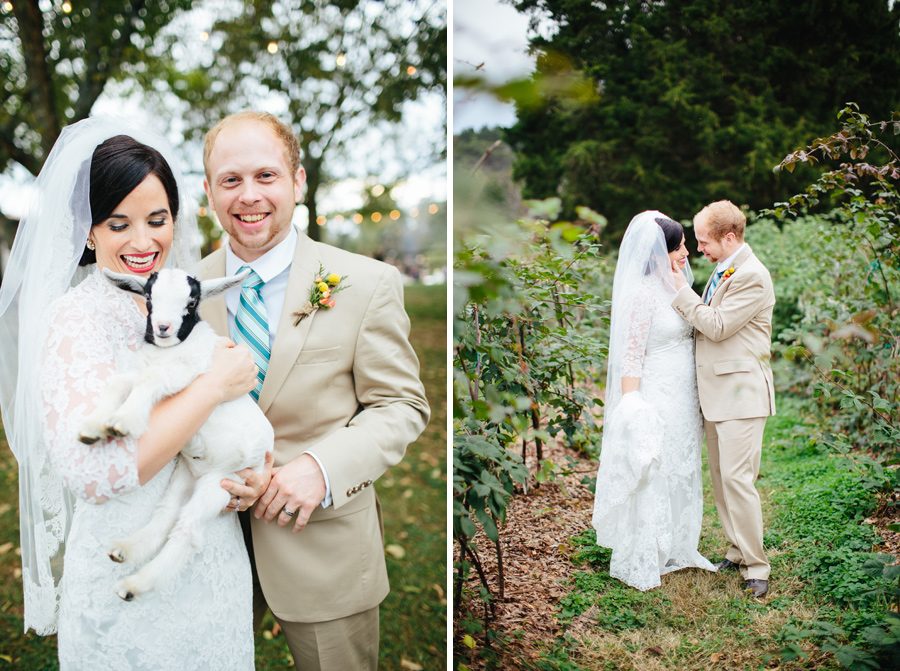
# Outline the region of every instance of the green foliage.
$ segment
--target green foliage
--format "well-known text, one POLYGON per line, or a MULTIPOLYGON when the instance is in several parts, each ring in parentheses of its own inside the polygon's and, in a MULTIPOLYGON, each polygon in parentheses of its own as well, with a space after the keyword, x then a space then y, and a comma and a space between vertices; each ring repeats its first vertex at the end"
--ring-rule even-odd
POLYGON ((813 640, 821 651, 832 652, 842 665, 851 669, 879 669, 894 652, 891 647, 892 613, 884 614, 894 596, 896 575, 893 567, 884 568, 890 555, 869 554, 880 540, 871 527, 862 523, 875 507, 874 492, 865 486, 867 476, 859 471, 847 468, 845 460, 832 458, 828 446, 806 436, 815 428, 803 426, 807 423, 800 399, 788 397, 781 401, 779 415, 771 419, 767 428, 783 436, 769 452, 778 464, 768 483, 780 492, 774 496, 779 514, 774 524, 783 538, 783 551, 777 560, 795 567, 792 571, 808 585, 807 597, 831 604, 812 621, 790 621, 777 636, 785 661, 808 657, 803 645, 813 640))
POLYGON ((573 214, 575 205, 588 205, 613 221, 612 234, 622 231, 633 213, 646 209, 648 202, 678 219, 698 211, 705 203, 725 197, 756 210, 797 191, 813 177, 810 169, 775 176, 770 168, 802 140, 825 132, 837 108, 846 100, 857 100, 878 113, 886 113, 895 102, 893 91, 879 83, 900 78, 900 35, 895 28, 900 10, 887 0, 869 3, 864 13, 851 3, 781 3, 762 0, 679 0, 637 4, 624 0, 516 0, 515 6, 550 23, 554 29, 531 38, 531 48, 538 54, 534 82, 565 72, 579 73, 593 88, 594 98, 551 89, 543 91, 538 103, 529 98, 517 105, 517 122, 505 136, 518 155, 514 175, 525 182, 524 195, 528 198, 562 197, 565 217, 573 214))
POLYGON ((828 435, 821 440, 839 452, 848 454, 865 448, 888 459, 900 441, 900 361, 898 333, 895 328, 898 307, 895 297, 900 296, 900 269, 896 258, 897 238, 875 230, 869 217, 840 211, 827 216, 808 216, 784 222, 780 228, 766 220, 759 220, 748 229, 748 237, 756 253, 772 272, 776 295, 773 351, 775 355, 776 386, 812 397, 819 412, 817 422, 828 435))

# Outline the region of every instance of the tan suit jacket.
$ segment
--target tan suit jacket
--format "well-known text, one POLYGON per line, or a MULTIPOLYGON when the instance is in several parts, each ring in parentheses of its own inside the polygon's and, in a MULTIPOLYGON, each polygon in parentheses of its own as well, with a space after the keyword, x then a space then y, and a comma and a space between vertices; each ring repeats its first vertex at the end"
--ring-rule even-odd
MULTIPOLYGON (((429 409, 418 373, 418 361, 408 339, 410 323, 404 308, 401 276, 392 266, 313 241, 301 233, 289 277, 289 282, 265 380, 258 402, 275 429, 275 466, 281 466, 311 449, 322 462, 330 481, 334 505, 314 510, 306 527, 298 533, 251 517, 253 549, 261 586, 270 609, 284 621, 317 622, 346 617, 375 607, 389 591, 384 558, 380 506, 371 483, 403 457, 407 445, 418 437, 428 421, 429 409), (291 314, 307 302, 320 262, 327 272, 347 276, 345 290, 334 295, 335 307, 315 311, 295 326, 291 314)), ((202 315, 221 335, 228 335, 227 310, 223 296, 203 303, 202 315)), ((225 275, 225 250, 218 250, 200 262, 203 279, 225 275)))
POLYGON ((697 378, 701 408, 705 419, 713 422, 764 417, 775 414, 775 398, 770 359, 773 308, 775 303, 774 290, 769 272, 747 246, 738 254, 732 265, 736 271, 716 289, 708 306, 688 286, 678 292, 671 306, 696 328, 695 338, 697 378))

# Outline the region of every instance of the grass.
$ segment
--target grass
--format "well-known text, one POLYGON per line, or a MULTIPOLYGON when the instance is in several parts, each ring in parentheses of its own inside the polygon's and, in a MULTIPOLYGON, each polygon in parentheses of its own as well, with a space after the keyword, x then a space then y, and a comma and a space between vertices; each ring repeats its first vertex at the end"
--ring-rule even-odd
MULTIPOLYGON (((574 538, 572 560, 582 568, 570 583, 570 593, 559 602, 558 617, 564 631, 536 668, 559 671, 580 669, 634 671, 724 669, 842 669, 833 653, 820 650, 824 638, 795 635, 799 629, 820 628, 816 623, 826 621, 845 629, 829 641, 837 645, 858 641, 860 630, 877 622, 885 606, 871 593, 877 581, 860 570, 865 554, 878 542, 870 527, 859 524, 874 505, 874 499, 836 459, 820 451, 806 436, 798 408, 782 403, 781 414, 768 420, 759 485, 762 502, 767 552, 772 566, 769 597, 763 601, 749 599, 740 590, 740 575, 734 572, 712 573, 690 568, 667 575, 659 589, 641 593, 608 576, 610 552, 595 545, 593 529, 574 538), (782 658, 779 652, 790 643, 799 655, 782 658)), ((713 561, 720 560, 726 547, 712 497, 708 471, 704 470, 704 530, 699 549, 713 561)))
MULTIPOLYGON (((446 669, 446 477, 446 286, 413 286, 406 289, 406 306, 412 322, 411 340, 419 358, 422 377, 433 415, 422 437, 408 448, 405 459, 375 483, 383 507, 388 570, 392 589, 381 608, 381 669, 391 669, 424 667, 430 670, 446 669)), ((24 671, 58 670, 55 638, 22 633, 22 599, 19 548, 17 464, 0 432, 0 670, 13 669, 24 671)), ((257 670, 291 668, 290 656, 282 636, 272 636, 273 621, 269 615, 256 642, 257 670)))

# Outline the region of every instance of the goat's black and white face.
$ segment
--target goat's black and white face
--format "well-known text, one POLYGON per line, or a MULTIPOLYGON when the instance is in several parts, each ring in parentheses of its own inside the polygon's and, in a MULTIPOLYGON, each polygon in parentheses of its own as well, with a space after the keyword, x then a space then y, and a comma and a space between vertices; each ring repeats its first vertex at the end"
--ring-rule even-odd
POLYGON ((103 272, 107 279, 120 289, 144 296, 148 313, 145 342, 161 347, 170 347, 178 344, 186 339, 200 320, 198 309, 201 300, 217 295, 242 282, 249 273, 201 282, 181 270, 166 269, 156 272, 146 279, 137 276, 114 273, 104 268, 103 272))
POLYGON ((174 346, 185 340, 200 320, 198 310, 200 299, 200 282, 192 277, 180 272, 165 269, 151 275, 143 289, 148 313, 146 330, 144 338, 146 342, 161 347, 174 346))

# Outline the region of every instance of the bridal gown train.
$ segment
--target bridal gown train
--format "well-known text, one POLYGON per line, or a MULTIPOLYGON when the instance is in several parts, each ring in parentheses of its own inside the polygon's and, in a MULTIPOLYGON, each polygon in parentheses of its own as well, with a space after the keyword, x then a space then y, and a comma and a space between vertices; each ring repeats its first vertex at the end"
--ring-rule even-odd
POLYGON ((639 392, 624 394, 605 424, 592 523, 597 532, 597 544, 613 549, 609 574, 638 589, 645 590, 661 585, 660 576, 681 568, 696 567, 715 571, 714 567, 697 549, 702 526, 703 504, 701 472, 702 417, 699 406, 694 357, 693 328, 672 309, 656 275, 646 275, 631 307, 622 367, 622 377, 641 377, 639 392))
POLYGON ((61 669, 242 670, 253 670, 252 597, 251 572, 237 516, 230 511, 215 517, 186 565, 166 586, 125 603, 114 592, 114 585, 137 569, 110 561, 105 550, 110 541, 126 537, 149 522, 156 503, 161 499, 176 462, 172 461, 147 483, 139 487, 135 439, 128 438, 87 446, 77 441, 78 428, 113 371, 127 367, 134 351, 140 344, 146 320, 131 297, 111 287, 97 271, 50 306, 41 381, 44 429, 52 462, 68 489, 78 497, 66 545, 60 602, 58 644, 61 669))

